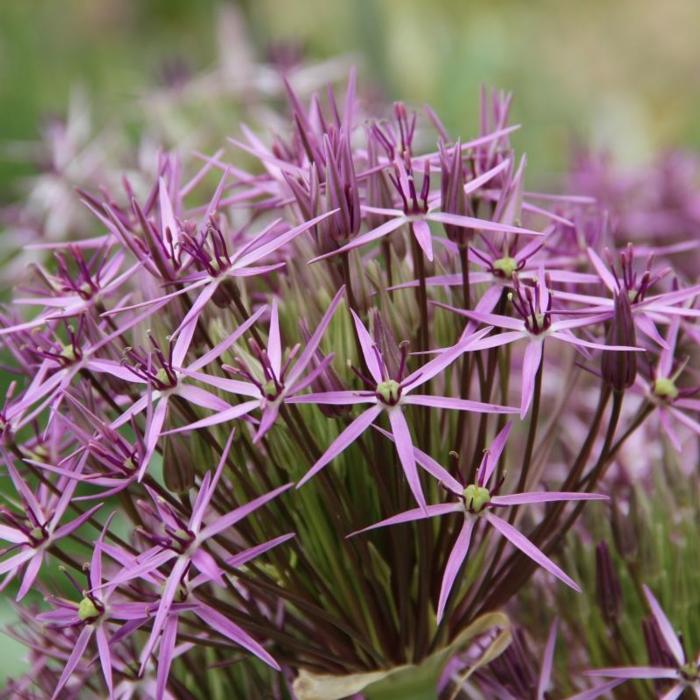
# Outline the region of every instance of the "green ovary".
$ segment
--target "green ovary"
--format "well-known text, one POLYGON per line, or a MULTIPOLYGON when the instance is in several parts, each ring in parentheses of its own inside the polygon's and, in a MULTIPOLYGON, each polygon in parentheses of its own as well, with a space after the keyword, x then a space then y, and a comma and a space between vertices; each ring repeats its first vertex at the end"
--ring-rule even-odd
POLYGON ((77 360, 77 356, 75 350, 72 345, 65 345, 62 349, 59 356, 70 362, 74 362, 77 360))
POLYGON ((269 399, 275 399, 278 393, 276 383, 272 380, 268 380, 262 387, 262 392, 265 397, 269 399))
POLYGON ((400 386, 398 382, 394 380, 388 380, 377 385, 376 392, 386 404, 395 404, 398 402, 400 395, 400 386))
POLYGON ((469 484, 464 490, 465 506, 469 511, 477 514, 484 510, 490 501, 490 491, 484 487, 477 486, 476 484, 469 484))
POLYGON ((78 617, 83 621, 89 621, 98 618, 101 614, 94 602, 89 597, 85 597, 79 602, 78 613, 78 617))
POLYGON ((518 263, 516 259, 508 256, 497 259, 493 263, 493 269, 502 273, 506 277, 511 277, 518 270, 518 263))
POLYGON ((672 379, 660 377, 655 380, 653 386, 653 391, 655 395, 662 398, 673 399, 677 398, 679 392, 673 380, 672 379))

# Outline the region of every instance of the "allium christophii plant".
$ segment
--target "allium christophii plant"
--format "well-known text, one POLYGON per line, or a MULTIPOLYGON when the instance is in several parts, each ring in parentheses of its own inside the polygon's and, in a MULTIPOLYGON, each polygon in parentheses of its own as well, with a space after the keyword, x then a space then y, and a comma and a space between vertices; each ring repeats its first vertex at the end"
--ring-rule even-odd
MULTIPOLYGON (((425 119, 403 103, 368 113, 354 78, 309 97, 303 68, 287 66, 277 85, 289 99, 268 127, 230 119, 231 138, 194 153, 161 150, 143 173, 123 175, 119 164, 76 182, 85 222, 70 239, 53 236, 34 248, 34 266, 0 317, 0 338, 11 378, 0 411, 0 452, 4 474, 0 526, 2 587, 18 601, 12 635, 30 648, 28 673, 9 682, 4 697, 69 698, 287 698, 329 700, 344 697, 552 697, 553 688, 582 699, 626 687, 619 668, 602 685, 590 686, 588 657, 566 653, 574 641, 568 616, 553 609, 564 587, 605 598, 609 624, 619 618, 623 595, 609 585, 614 567, 610 558, 597 582, 565 559, 569 539, 591 540, 579 517, 584 509, 616 514, 630 479, 629 456, 639 436, 668 439, 681 456, 697 433, 697 281, 676 270, 666 248, 617 249, 614 231, 590 197, 532 192, 526 188, 526 161, 510 145, 509 95, 483 92, 478 133, 454 140, 430 108, 425 119), (534 595, 547 604, 522 635, 511 621, 525 621, 523 602, 534 595)), ((675 689, 697 688, 697 677, 649 592, 663 662, 651 664, 675 689)), ((249 100, 262 100, 251 77, 249 100)))

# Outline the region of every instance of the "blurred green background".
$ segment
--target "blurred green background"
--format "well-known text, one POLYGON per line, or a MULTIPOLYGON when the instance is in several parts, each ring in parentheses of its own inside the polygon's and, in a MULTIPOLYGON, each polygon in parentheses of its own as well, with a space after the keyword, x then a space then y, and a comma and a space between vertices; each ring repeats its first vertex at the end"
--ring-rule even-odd
MULTIPOLYGON (((514 141, 529 154, 530 172, 541 182, 555 181, 564 171, 574 139, 613 150, 623 163, 641 162, 662 148, 700 146, 700 66, 697 33, 700 22, 699 0, 528 0, 251 0, 235 3, 249 30, 249 40, 259 60, 265 60, 271 45, 297 45, 314 61, 349 53, 360 67, 363 90, 388 99, 399 98, 418 106, 429 101, 454 134, 475 134, 478 93, 482 84, 514 91, 514 119, 525 126, 514 141)), ((82 86, 92 102, 94 130, 133 111, 137 99, 163 80, 164 66, 183 66, 195 74, 220 62, 222 37, 218 29, 222 0, 0 0, 0 204, 17 198, 24 177, 32 173, 31 145, 50 116, 65 114, 72 89, 82 86)), ((16 673, 21 651, 4 639, 0 648, 0 684, 7 673, 16 673)), ((0 618, 14 615, 8 600, 0 601, 0 618)))
MULTIPOLYGON (((515 118, 526 126, 516 144, 528 151, 532 171, 546 179, 564 169, 573 136, 612 148, 625 161, 639 161, 662 147, 700 144, 700 124, 695 115, 700 102, 697 29, 700 25, 700 3, 695 0, 615 0, 432 0, 242 0, 238 4, 260 59, 271 43, 294 42, 315 60, 347 52, 357 56, 366 82, 380 87, 386 96, 420 104, 429 101, 451 127, 467 134, 474 128, 478 90, 481 83, 515 91, 515 118)), ((179 59, 195 73, 217 62, 217 12, 221 2, 211 0, 1 0, 0 5, 0 143, 34 138, 43 117, 64 113, 72 86, 83 85, 94 102, 96 126, 159 80, 164 60, 179 59)), ((11 197, 14 179, 30 170, 17 156, 22 149, 0 155, 0 202, 11 197)))

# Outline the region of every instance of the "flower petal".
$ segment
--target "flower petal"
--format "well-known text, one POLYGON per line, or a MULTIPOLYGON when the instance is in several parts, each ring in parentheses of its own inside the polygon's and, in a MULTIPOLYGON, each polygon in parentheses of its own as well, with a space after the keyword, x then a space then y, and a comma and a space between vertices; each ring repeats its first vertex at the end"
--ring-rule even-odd
POLYGON ((443 515, 452 513, 463 512, 465 507, 460 503, 448 503, 444 504, 428 505, 424 508, 417 508, 408 510, 364 528, 350 533, 347 537, 354 536, 358 534, 379 528, 443 515))
POLYGON ((258 508, 275 498, 282 493, 291 488, 292 484, 286 484, 258 497, 247 503, 220 517, 201 530, 199 536, 200 542, 216 535, 231 527, 239 521, 246 517, 258 508))
POLYGON ((70 655, 67 660, 51 699, 56 700, 81 659, 83 654, 92 635, 93 630, 91 626, 85 626, 81 631, 74 645, 70 655))
POLYGON ((481 413, 489 413, 502 414, 517 413, 519 409, 511 407, 469 400, 448 397, 428 395, 410 395, 402 398, 401 402, 405 404, 425 406, 436 408, 467 411, 481 413))
POLYGON ((543 343, 540 339, 534 339, 529 342, 525 350, 523 361, 520 416, 521 420, 526 416, 533 398, 536 376, 542 361, 543 343))
POLYGON ((380 384, 384 379, 381 366, 379 352, 375 342, 357 314, 351 308, 351 312, 353 319, 357 334, 358 340, 360 344, 365 362, 372 377, 377 384, 380 384))
POLYGON ((269 328, 267 350, 267 354, 273 371, 276 378, 280 378, 282 362, 282 350, 279 321, 278 304, 277 299, 273 298, 269 328))
POLYGON ((462 527, 449 556, 443 576, 437 610, 437 622, 441 622, 444 612, 453 584, 462 565, 467 556, 470 544, 475 521, 474 517, 465 517, 462 527))
POLYGON ((643 590, 648 604, 665 642, 679 666, 685 665, 685 654, 682 646, 675 632, 671 623, 653 594, 647 586, 643 584, 643 590))
POLYGON ((584 674, 591 677, 606 677, 624 679, 674 679, 678 677, 678 672, 675 668, 662 667, 640 666, 633 666, 631 667, 614 667, 588 670, 584 674))
POLYGON ((276 670, 280 670, 279 666, 272 656, 258 643, 240 627, 211 607, 201 604, 192 611, 213 629, 245 649, 276 670))
POLYGON ((519 549, 543 568, 578 592, 582 590, 571 578, 540 550, 521 533, 506 521, 487 511, 485 516, 490 524, 505 537, 512 544, 519 549))
POLYGON ((595 501, 610 500, 607 495, 591 493, 571 492, 532 492, 494 496, 490 499, 492 504, 500 506, 506 506, 521 505, 562 501, 595 501))
POLYGON ((388 411, 388 415, 396 447, 403 470, 412 493, 418 504, 421 508, 425 508, 426 504, 415 462, 414 450, 409 426, 403 413, 399 407, 388 411))
POLYGON ((348 425, 333 442, 319 459, 297 484, 296 489, 301 487, 325 466, 339 455, 373 423, 383 409, 379 406, 372 406, 363 412, 348 425))

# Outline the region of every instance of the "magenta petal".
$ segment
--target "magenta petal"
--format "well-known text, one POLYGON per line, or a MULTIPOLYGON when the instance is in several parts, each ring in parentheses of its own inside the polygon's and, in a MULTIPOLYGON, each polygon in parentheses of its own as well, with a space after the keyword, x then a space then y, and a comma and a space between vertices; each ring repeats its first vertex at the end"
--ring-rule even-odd
POLYGON ((679 398, 674 401, 674 405, 677 407, 700 412, 700 399, 684 398, 679 398))
POLYGON ((471 333, 462 337, 454 346, 445 349, 439 352, 437 356, 403 379, 402 385, 405 391, 411 391, 417 387, 429 381, 434 377, 439 374, 466 352, 475 349, 483 339, 492 329, 490 328, 484 328, 475 333, 471 333))
POLYGON ((157 403, 146 428, 146 433, 144 437, 145 453, 140 465, 138 473, 138 481, 142 480, 145 474, 160 437, 167 413, 168 405, 168 396, 161 396, 157 403))
MULTIPOLYGON (((115 587, 135 578, 142 578, 159 568, 162 565, 178 555, 172 550, 162 550, 155 548, 145 555, 141 555, 136 562, 131 562, 115 575, 107 582, 102 584, 101 588, 108 586, 115 587)), ((110 553, 109 545, 104 545, 104 550, 110 553)))
POLYGON ((242 566, 247 562, 273 548, 295 537, 295 533, 288 533, 272 539, 266 542, 249 548, 227 559, 226 564, 232 568, 236 568, 242 566))
POLYGON ((213 581, 218 585, 222 587, 224 586, 223 572, 213 557, 201 548, 199 548, 192 557, 192 563, 208 580, 213 581))
POLYGON ((21 601, 31 588, 40 570, 43 560, 43 553, 38 550, 30 560, 26 568, 22 582, 17 594, 16 599, 17 602, 21 601))
POLYGON ((156 680, 156 700, 163 700, 171 666, 174 655, 174 650, 177 636, 178 618, 176 615, 171 615, 166 622, 161 639, 158 657, 158 664, 156 680))
POLYGON ((533 398, 536 375, 542 361, 543 343, 541 339, 533 339, 528 343, 524 354, 522 374, 522 389, 520 413, 520 418, 523 419, 527 413, 533 398))
POLYGON ((56 529, 51 539, 55 541, 67 536, 73 532, 86 522, 103 504, 98 504, 68 523, 56 529))
POLYGON ((343 285, 336 294, 328 307, 321 320, 306 344, 299 358, 290 371, 286 383, 289 386, 293 386, 313 357, 326 331, 337 308, 345 293, 345 288, 343 285))
POLYGON ((86 362, 85 366, 91 371, 99 373, 107 373, 129 383, 142 384, 146 381, 137 376, 129 367, 110 360, 96 359, 91 359, 86 362))
MULTIPOLYGON (((53 530, 61 519, 67 508, 70 502, 78 483, 78 480, 70 480, 67 484, 63 486, 59 500, 54 509, 54 512, 49 524, 49 530, 53 530)), ((85 450, 80 458, 75 464, 74 470, 76 474, 81 474, 89 455, 88 450, 85 450)), ((57 537, 66 535, 56 535, 57 537)))
POLYGON ((548 492, 530 492, 506 495, 493 496, 491 500, 492 505, 505 506, 521 505, 562 501, 595 501, 610 500, 607 495, 591 493, 573 492, 548 492))
POLYGON ((69 657, 67 660, 51 699, 56 700, 78 664, 85 650, 92 635, 93 630, 91 626, 84 626, 77 639, 69 657))
POLYGON ((521 533, 506 521, 502 519, 490 512, 486 512, 485 516, 490 524, 505 537, 512 544, 532 559, 539 565, 578 592, 582 589, 574 581, 550 559, 521 533))
POLYGON ((489 413, 504 414, 517 413, 518 409, 511 407, 481 402, 440 396, 424 395, 410 395, 402 398, 402 403, 412 405, 417 405, 437 408, 468 411, 480 413, 489 413))
POLYGON ((444 504, 428 505, 424 508, 419 508, 408 510, 364 528, 350 533, 349 537, 365 532, 379 528, 443 515, 452 513, 463 512, 465 507, 460 503, 448 503, 444 504))
POLYGON ((8 572, 13 571, 13 575, 19 567, 35 555, 35 550, 32 548, 27 548, 17 553, 0 563, 0 576, 8 572))
POLYGON ((184 375, 191 378, 229 393, 250 397, 261 398, 261 393, 259 388, 251 382, 231 379, 207 374, 197 371, 193 371, 188 368, 180 370, 184 375))
MULTIPOLYGON (((416 462, 432 476, 442 483, 444 486, 457 495, 461 496, 464 490, 462 485, 453 477, 437 462, 431 457, 414 446, 413 450, 416 462)), ((392 440, 394 439, 393 435, 385 430, 375 425, 376 430, 386 437, 392 440)))
POLYGON ((268 337, 267 354, 275 377, 279 378, 282 364, 282 351, 280 330, 277 298, 273 299, 268 337))
POLYGON ((482 311, 470 310, 461 309, 441 302, 434 302, 435 306, 451 311, 487 325, 503 328, 510 330, 524 332, 525 328, 523 321, 518 319, 482 311))
POLYGON ((174 366, 178 367, 183 365, 196 328, 197 320, 204 309, 216 291, 219 284, 218 280, 214 280, 203 287, 199 294, 180 324, 174 332, 171 337, 178 336, 173 349, 172 362, 174 366))
MULTIPOLYGON (((232 568, 241 567, 251 560, 271 549, 295 537, 295 533, 289 533, 249 548, 225 560, 227 565, 232 568)), ((192 590, 201 585, 211 580, 203 574, 199 574, 188 581, 188 588, 192 590)))
POLYGON ((109 647, 109 643, 104 626, 100 624, 96 626, 95 633, 99 657, 104 679, 108 690, 110 700, 113 698, 113 690, 112 667, 111 655, 109 647))
POLYGON ((318 377, 324 374, 328 369, 334 359, 334 353, 324 356, 322 360, 310 371, 298 381, 290 386, 288 376, 287 381, 287 394, 291 395, 299 393, 307 389, 316 381, 318 377))
POLYGON ((232 430, 228 437, 212 479, 208 479, 211 472, 207 472, 199 487, 199 492, 192 508, 192 514, 190 517, 189 527, 192 532, 198 533, 202 523, 202 519, 207 508, 213 496, 227 460, 236 431, 232 430))
POLYGON ((667 347, 667 341, 661 336, 654 323, 648 316, 639 313, 634 315, 634 321, 636 328, 664 349, 667 347))
POLYGON ((551 625, 543 656, 541 669, 538 681, 537 694, 537 700, 545 700, 545 693, 548 689, 551 682, 552 667, 557 634, 557 619, 555 619, 551 625))
POLYGON ((462 527, 449 556, 443 576, 441 586, 437 611, 437 622, 441 622, 448 599, 453 585, 462 564, 467 556, 475 521, 473 517, 465 517, 462 527))
POLYGON ((671 623, 651 591, 646 585, 643 585, 644 594, 650 609, 667 646, 672 653, 679 666, 685 665, 685 654, 682 646, 675 632, 671 623))
POLYGON ((689 416, 683 412, 678 410, 673 407, 669 407, 668 409, 671 414, 679 421, 683 423, 697 434, 700 435, 700 423, 689 416))
POLYGON ((24 543, 28 543, 28 539, 26 535, 17 529, 4 525, 0 524, 0 539, 16 544, 24 543))
POLYGON ((263 411, 257 431, 253 439, 253 443, 256 444, 262 439, 275 422, 277 418, 279 410, 279 404, 268 404, 263 411))
POLYGON ((664 667, 637 666, 631 667, 617 667, 594 669, 585 672, 585 675, 593 677, 606 677, 624 679, 676 679, 678 676, 678 671, 672 668, 664 667))
POLYGON ((161 234, 163 241, 167 241, 168 231, 175 245, 179 242, 179 228, 175 218, 171 200, 167 191, 167 186, 163 177, 159 177, 159 204, 161 228, 161 234))
POLYGON ((212 628, 235 643, 248 651, 276 670, 280 670, 279 666, 272 656, 257 642, 241 628, 217 611, 210 607, 200 603, 193 611, 198 616, 212 628))
POLYGON ((510 158, 506 158, 499 163, 499 164, 478 176, 470 180, 465 184, 463 189, 465 194, 470 194, 474 192, 491 179, 510 166, 512 162, 510 158))
POLYGON ((246 267, 251 264, 257 262, 264 257, 286 245, 298 236, 312 228, 323 220, 337 212, 337 208, 315 217, 293 228, 281 235, 273 237, 274 239, 260 246, 251 252, 244 255, 234 264, 236 268, 246 267))
MULTIPOLYGON (((677 700, 684 692, 687 686, 683 683, 678 683, 669 690, 662 696, 661 696, 660 700, 677 700)), ((697 684, 693 684, 693 689, 697 699, 700 695, 700 688, 697 684)))
POLYGON ((208 526, 201 530, 199 537, 201 541, 216 535, 227 529, 266 503, 275 498, 282 493, 291 488, 292 484, 285 484, 235 509, 229 513, 220 517, 208 526))
POLYGON ((425 498, 421 486, 414 455, 414 449, 409 427, 401 408, 395 408, 388 411, 388 415, 393 435, 399 458, 411 491, 419 506, 424 509, 426 506, 425 498))
POLYGON ((210 350, 187 366, 189 370, 194 371, 198 370, 206 366, 225 352, 241 338, 254 324, 261 315, 267 310, 267 306, 263 305, 232 333, 210 350))
POLYGON ((373 230, 359 236, 353 238, 351 242, 342 247, 325 254, 316 257, 309 261, 310 264, 332 256, 343 253, 384 237, 406 223, 409 220, 404 216, 400 216, 385 222, 373 230))
POLYGON ((302 486, 325 466, 339 455, 373 423, 383 409, 379 406, 373 406, 363 412, 348 425, 328 448, 325 452, 319 459, 297 484, 297 489, 302 486))
POLYGON ((183 398, 189 402, 201 407, 216 411, 223 411, 231 408, 230 404, 221 399, 217 396, 206 390, 199 387, 180 383, 176 390, 177 395, 183 398))
POLYGON ((219 412, 188 425, 177 428, 166 433, 171 434, 194 430, 219 424, 231 421, 244 415, 257 408, 260 404, 260 400, 254 400, 245 402, 229 408, 224 411, 219 412))
POLYGON ((475 343, 471 347, 472 350, 479 350, 490 349, 496 347, 500 347, 504 345, 518 341, 528 337, 527 332, 515 331, 507 331, 487 337, 475 343))
POLYGON ((607 288, 613 293, 617 293, 619 289, 619 286, 613 274, 610 272, 605 264, 595 251, 590 246, 587 250, 588 255, 596 271, 607 288))
POLYGON ((384 379, 376 345, 363 323, 356 313, 351 308, 351 312, 364 359, 372 377, 377 384, 381 383, 384 379))
POLYGON ((483 219, 442 212, 430 212, 425 216, 429 220, 461 227, 486 231, 513 233, 537 236, 542 236, 542 233, 528 229, 483 219))
POLYGON ((604 343, 600 343, 584 340, 575 336, 564 329, 559 329, 557 325, 557 329, 552 331, 551 335, 556 338, 565 342, 582 347, 607 351, 628 352, 644 352, 644 348, 629 346, 608 345, 604 343))
POLYGON ((512 425, 512 423, 507 422, 503 429, 500 431, 485 454, 477 474, 477 481, 482 486, 488 483, 502 454, 508 439, 512 425))
POLYGON ((361 394, 356 391, 336 391, 330 392, 315 393, 292 397, 289 397, 286 401, 287 403, 310 404, 337 405, 352 405, 364 403, 376 403, 375 395, 361 394))
POLYGON ((677 316, 673 316, 670 322, 666 335, 666 339, 659 357, 658 366, 658 374, 664 377, 668 377, 672 374, 675 351, 677 343, 678 332, 680 327, 680 318, 677 316))
POLYGON ((421 249, 429 261, 433 261, 432 237, 429 225, 424 219, 413 219, 411 222, 411 227, 414 235, 421 249))
POLYGON ((153 649, 164 626, 181 580, 190 563, 189 558, 182 556, 176 560, 168 577, 162 593, 158 609, 155 616, 150 636, 140 655, 141 665, 141 674, 143 672, 153 649))
POLYGON ((132 416, 138 415, 140 413, 149 405, 149 396, 142 396, 135 402, 118 418, 110 424, 111 428, 116 429, 129 422, 132 416))
POLYGON ((16 490, 22 497, 34 515, 38 519, 44 520, 45 518, 43 511, 36 497, 33 492, 16 469, 11 459, 5 456, 3 451, 4 460, 6 463, 6 468, 16 490))

